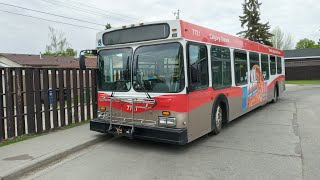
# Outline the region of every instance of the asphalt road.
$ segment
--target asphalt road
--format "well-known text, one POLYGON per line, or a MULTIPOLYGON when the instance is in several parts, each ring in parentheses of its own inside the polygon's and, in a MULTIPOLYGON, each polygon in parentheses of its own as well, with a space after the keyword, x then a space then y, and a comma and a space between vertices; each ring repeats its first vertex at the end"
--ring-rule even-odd
POLYGON ((320 112, 320 86, 288 86, 286 92, 276 104, 269 104, 233 121, 217 136, 210 135, 201 138, 185 146, 178 146, 138 140, 131 140, 124 138, 113 138, 106 136, 106 140, 55 165, 32 175, 30 179, 122 179, 138 180, 147 179, 179 179, 183 180, 192 179, 309 179, 320 179, 320 119, 317 113, 320 112))

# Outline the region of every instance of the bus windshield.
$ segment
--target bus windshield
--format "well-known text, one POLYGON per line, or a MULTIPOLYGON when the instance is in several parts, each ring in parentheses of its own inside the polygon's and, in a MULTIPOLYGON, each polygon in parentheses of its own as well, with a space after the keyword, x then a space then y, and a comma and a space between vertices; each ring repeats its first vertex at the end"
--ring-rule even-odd
POLYGON ((137 48, 134 55, 133 70, 133 87, 136 91, 141 92, 145 91, 149 92, 168 93, 174 93, 182 91, 184 87, 185 83, 184 76, 183 53, 183 49, 181 43, 169 43, 165 44, 142 46, 137 48))
POLYGON ((132 55, 132 48, 121 48, 123 49, 118 49, 102 50, 99 52, 98 65, 98 89, 102 91, 128 91, 131 87, 131 79, 130 66, 132 55))

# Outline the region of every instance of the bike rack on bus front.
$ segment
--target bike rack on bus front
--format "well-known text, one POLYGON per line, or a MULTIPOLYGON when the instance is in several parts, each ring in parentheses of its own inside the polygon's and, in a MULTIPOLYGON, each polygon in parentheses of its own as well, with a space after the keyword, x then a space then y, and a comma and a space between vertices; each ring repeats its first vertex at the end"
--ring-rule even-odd
MULTIPOLYGON (((110 102, 109 109, 109 114, 106 118, 107 113, 104 114, 104 118, 106 119, 106 123, 109 119, 109 126, 108 131, 112 130, 113 122, 112 124, 113 118, 112 110, 113 110, 112 106, 113 102, 115 102, 120 103, 121 108, 120 110, 121 114, 120 117, 116 117, 120 119, 120 123, 116 123, 114 124, 121 125, 129 125, 127 124, 128 123, 124 124, 128 118, 123 117, 123 103, 128 102, 126 103, 131 103, 131 132, 129 133, 133 133, 134 131, 135 109, 139 109, 138 108, 145 110, 143 111, 146 112, 152 109, 156 103, 157 102, 153 99, 137 98, 132 98, 114 97, 109 97, 105 99, 105 101, 110 102)), ((146 121, 152 122, 151 124, 157 125, 155 124, 158 123, 154 120, 147 120, 146 117, 146 113, 144 119, 136 119, 139 120, 141 125, 143 125, 143 122, 146 121)))

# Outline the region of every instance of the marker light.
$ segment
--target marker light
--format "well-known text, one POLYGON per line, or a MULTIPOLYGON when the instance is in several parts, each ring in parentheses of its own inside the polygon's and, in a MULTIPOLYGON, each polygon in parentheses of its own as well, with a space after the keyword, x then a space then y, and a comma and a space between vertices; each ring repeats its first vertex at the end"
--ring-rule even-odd
POLYGON ((106 109, 106 107, 100 107, 99 110, 101 111, 105 111, 106 109))
POLYGON ((168 111, 162 111, 162 115, 166 116, 170 116, 170 112, 168 111))

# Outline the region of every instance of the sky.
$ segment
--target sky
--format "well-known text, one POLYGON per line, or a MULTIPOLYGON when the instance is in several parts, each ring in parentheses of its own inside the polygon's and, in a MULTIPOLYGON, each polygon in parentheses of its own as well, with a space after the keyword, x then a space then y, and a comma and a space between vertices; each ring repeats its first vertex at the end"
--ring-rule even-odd
MULTIPOLYGON (((76 50, 89 49, 95 48, 96 33, 104 29, 103 24, 110 23, 113 27, 117 26, 128 25, 133 23, 176 19, 172 12, 181 10, 180 19, 226 33, 234 35, 238 32, 242 30, 240 25, 239 16, 242 15, 242 6, 243 0, 199 0, 195 1, 179 0, 137 0, 133 1, 125 0, 93 0, 89 1, 85 0, 0 0, 0 48, 0 53, 13 53, 36 54, 45 52, 45 48, 49 41, 48 35, 50 26, 64 33, 71 47, 76 50), (2 3, 4 3, 68 17, 75 18, 97 24, 91 24, 25 10, 4 5, 2 3), (88 27, 94 29, 89 29, 52 22, 6 13, 1 11, 6 11, 73 24, 88 27)), ((320 2, 317 0, 260 0, 261 4, 261 23, 269 22, 272 28, 278 26, 286 33, 292 35, 295 43, 299 40, 304 38, 308 38, 317 42, 320 38, 320 2)))

